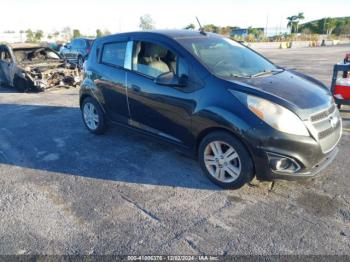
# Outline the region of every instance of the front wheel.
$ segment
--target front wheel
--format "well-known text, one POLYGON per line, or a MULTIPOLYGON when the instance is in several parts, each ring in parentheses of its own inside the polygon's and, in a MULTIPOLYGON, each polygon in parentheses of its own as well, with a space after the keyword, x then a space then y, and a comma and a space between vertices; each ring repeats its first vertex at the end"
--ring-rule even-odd
POLYGON ((216 132, 208 135, 203 139, 199 147, 199 162, 203 171, 212 182, 224 188, 238 189, 246 183, 250 182, 254 174, 253 164, 250 156, 244 145, 236 138, 228 133, 224 132, 216 132))
POLYGON ((81 109, 82 111, 82 116, 84 123, 86 127, 91 133, 96 134, 103 134, 106 130, 106 124, 104 114, 101 108, 97 102, 92 98, 91 97, 87 97, 83 102, 81 109))
POLYGON ((26 91, 28 91, 29 87, 28 89, 28 84, 26 80, 17 76, 15 76, 13 81, 13 85, 17 90, 17 91, 22 93, 26 91))

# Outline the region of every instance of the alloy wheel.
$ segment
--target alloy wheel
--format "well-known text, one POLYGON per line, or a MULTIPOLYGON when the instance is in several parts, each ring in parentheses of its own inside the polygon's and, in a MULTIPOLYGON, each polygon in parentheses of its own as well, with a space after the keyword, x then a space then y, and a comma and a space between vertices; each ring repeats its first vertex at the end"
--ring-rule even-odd
POLYGON ((207 169, 211 176, 217 180, 224 183, 230 183, 236 180, 240 176, 241 170, 241 162, 238 154, 234 148, 230 145, 224 142, 220 141, 213 141, 207 145, 204 151, 204 162, 207 169))
POLYGON ((93 104, 88 102, 89 103, 84 104, 83 112, 84 120, 87 126, 92 130, 96 130, 98 127, 100 121, 99 120, 99 116, 97 110, 93 104))

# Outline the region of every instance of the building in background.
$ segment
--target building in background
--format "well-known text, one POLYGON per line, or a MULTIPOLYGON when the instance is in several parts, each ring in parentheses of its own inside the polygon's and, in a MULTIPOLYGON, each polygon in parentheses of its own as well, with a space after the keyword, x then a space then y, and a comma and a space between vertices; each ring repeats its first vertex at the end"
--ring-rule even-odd
POLYGON ((248 29, 233 29, 230 34, 231 37, 244 37, 248 36, 248 29))
POLYGON ((233 37, 246 37, 250 34, 252 34, 256 36, 261 35, 263 35, 265 30, 263 29, 265 28, 254 28, 250 27, 248 28, 242 28, 232 29, 230 36, 233 37))

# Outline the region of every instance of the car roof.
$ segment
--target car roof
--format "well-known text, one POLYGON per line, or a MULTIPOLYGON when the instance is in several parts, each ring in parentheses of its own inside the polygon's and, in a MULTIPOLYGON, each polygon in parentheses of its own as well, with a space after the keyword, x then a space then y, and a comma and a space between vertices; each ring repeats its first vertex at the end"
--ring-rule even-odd
POLYGON ((82 40, 93 41, 96 39, 94 38, 84 38, 80 37, 78 38, 73 39, 70 41, 78 40, 82 40))
POLYGON ((107 39, 112 38, 116 36, 123 36, 127 37, 136 36, 147 36, 145 35, 152 36, 162 36, 176 40, 176 39, 187 38, 197 38, 202 37, 204 38, 210 36, 223 37, 221 36, 213 33, 205 32, 204 34, 199 31, 191 30, 177 30, 173 29, 175 30, 153 30, 139 31, 120 33, 99 38, 97 39, 107 39))
MULTIPOLYGON (((144 31, 142 32, 158 34, 166 36, 174 39, 186 37, 203 37, 207 36, 205 35, 199 31, 191 30, 153 30, 149 31, 144 31)), ((210 34, 208 33, 207 33, 205 34, 210 34)))

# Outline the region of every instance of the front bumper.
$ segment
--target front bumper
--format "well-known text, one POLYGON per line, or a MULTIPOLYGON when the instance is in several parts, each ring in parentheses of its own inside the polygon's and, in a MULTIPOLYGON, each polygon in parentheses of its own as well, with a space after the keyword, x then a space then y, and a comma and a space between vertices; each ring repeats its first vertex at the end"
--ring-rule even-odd
POLYGON ((325 156, 326 157, 319 162, 319 163, 305 171, 305 170, 300 172, 290 173, 286 173, 275 171, 272 170, 270 174, 270 179, 275 180, 301 180, 311 178, 321 174, 321 172, 329 166, 333 161, 337 155, 339 151, 338 147, 335 148, 335 149, 325 156))
POLYGON ((326 154, 322 152, 321 146, 316 140, 311 137, 300 137, 276 132, 272 135, 264 131, 252 130, 250 133, 248 141, 253 141, 249 145, 255 168, 257 178, 260 180, 274 181, 272 180, 299 180, 311 178, 317 175, 333 162, 339 150, 337 146, 339 140, 332 150, 326 154), (297 164, 298 168, 295 172, 281 172, 274 170, 271 166, 271 161, 269 157, 270 153, 282 156, 291 159, 297 164))

